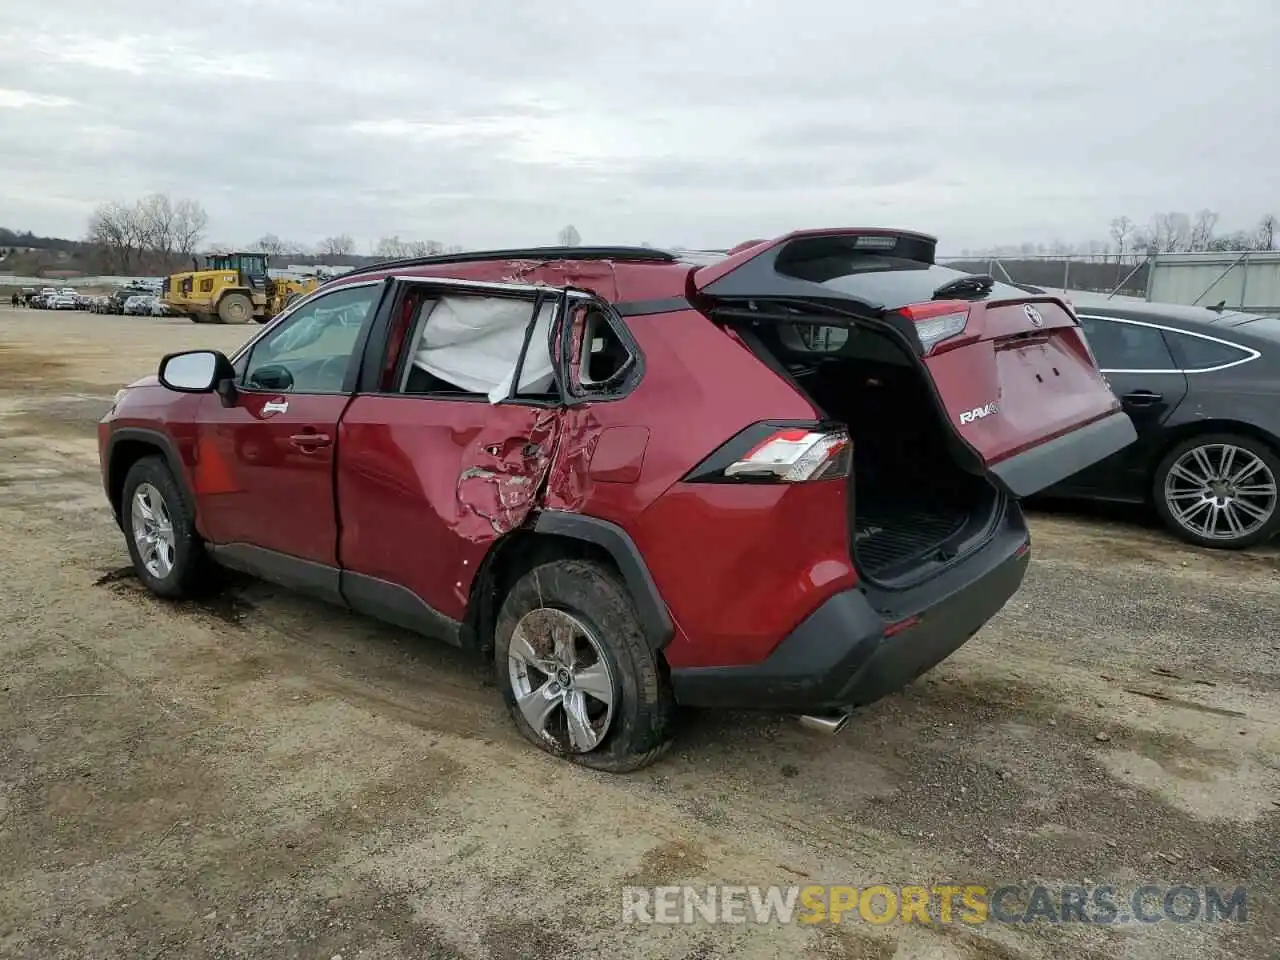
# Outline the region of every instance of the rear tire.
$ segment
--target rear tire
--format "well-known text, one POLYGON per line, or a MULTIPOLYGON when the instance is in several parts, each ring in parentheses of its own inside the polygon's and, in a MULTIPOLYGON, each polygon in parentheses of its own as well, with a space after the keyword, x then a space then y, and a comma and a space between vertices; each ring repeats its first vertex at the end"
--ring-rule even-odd
POLYGON ((1280 499, 1277 485, 1280 480, 1280 457, 1269 445, 1243 434, 1219 433, 1192 437, 1174 446, 1155 469, 1152 492, 1154 506, 1167 528, 1181 539, 1200 546, 1219 549, 1242 549, 1266 541, 1280 532, 1280 499))
POLYGON ((614 773, 632 772, 653 762, 669 748, 675 707, 664 666, 645 636, 624 586, 604 567, 591 561, 561 560, 537 566, 515 583, 503 602, 495 629, 495 665, 498 685, 513 720, 523 736, 541 749, 583 766, 614 773))
POLYGON ((124 481, 121 503, 121 524, 134 568, 140 581, 153 593, 164 598, 177 599, 192 595, 205 581, 210 565, 194 523, 194 512, 164 459, 158 455, 140 458, 129 470, 124 481))
POLYGON ((232 293, 223 297, 218 303, 218 315, 221 322, 227 324, 242 324, 247 323, 254 319, 254 312, 252 300, 246 294, 232 293))

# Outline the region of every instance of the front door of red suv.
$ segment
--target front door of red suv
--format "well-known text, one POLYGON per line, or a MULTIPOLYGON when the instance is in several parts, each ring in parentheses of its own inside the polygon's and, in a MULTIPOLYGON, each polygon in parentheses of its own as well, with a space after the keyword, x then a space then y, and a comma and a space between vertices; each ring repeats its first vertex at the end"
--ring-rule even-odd
POLYGON ((234 397, 228 406, 215 394, 201 399, 197 463, 194 472, 203 535, 214 544, 260 548, 289 558, 336 567, 337 525, 334 502, 334 463, 338 424, 353 392, 362 330, 371 319, 383 287, 379 282, 345 286, 310 300, 257 340, 237 363, 238 377, 234 397))

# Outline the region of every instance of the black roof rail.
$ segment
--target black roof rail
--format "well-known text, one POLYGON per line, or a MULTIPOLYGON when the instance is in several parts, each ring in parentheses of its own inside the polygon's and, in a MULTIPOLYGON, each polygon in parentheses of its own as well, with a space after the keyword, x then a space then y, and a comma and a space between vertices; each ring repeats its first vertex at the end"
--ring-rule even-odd
POLYGON ((457 264, 495 260, 614 260, 640 262, 676 263, 679 259, 671 252, 647 247, 627 246, 546 246, 537 247, 474 251, 381 261, 356 268, 330 278, 334 280, 374 272, 424 266, 457 264))

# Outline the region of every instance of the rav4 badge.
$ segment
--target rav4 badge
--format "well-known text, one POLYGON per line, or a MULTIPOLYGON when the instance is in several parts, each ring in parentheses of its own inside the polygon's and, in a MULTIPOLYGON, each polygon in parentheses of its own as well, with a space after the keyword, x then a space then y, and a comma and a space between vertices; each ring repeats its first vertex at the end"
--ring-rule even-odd
POLYGON ((959 421, 962 425, 971 423, 999 412, 999 404, 993 401, 984 406, 960 413, 959 421))

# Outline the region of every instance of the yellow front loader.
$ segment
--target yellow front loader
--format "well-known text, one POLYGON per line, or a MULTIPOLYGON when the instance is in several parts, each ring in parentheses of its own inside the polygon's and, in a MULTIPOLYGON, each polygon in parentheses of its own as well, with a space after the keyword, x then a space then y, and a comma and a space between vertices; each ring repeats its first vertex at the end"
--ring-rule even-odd
POLYGON ((269 276, 267 255, 259 253, 231 253, 206 256, 204 269, 170 275, 164 282, 163 300, 174 313, 190 317, 194 322, 235 323, 266 322, 278 314, 293 300, 314 290, 319 282, 317 278, 291 279, 274 279, 269 276))

